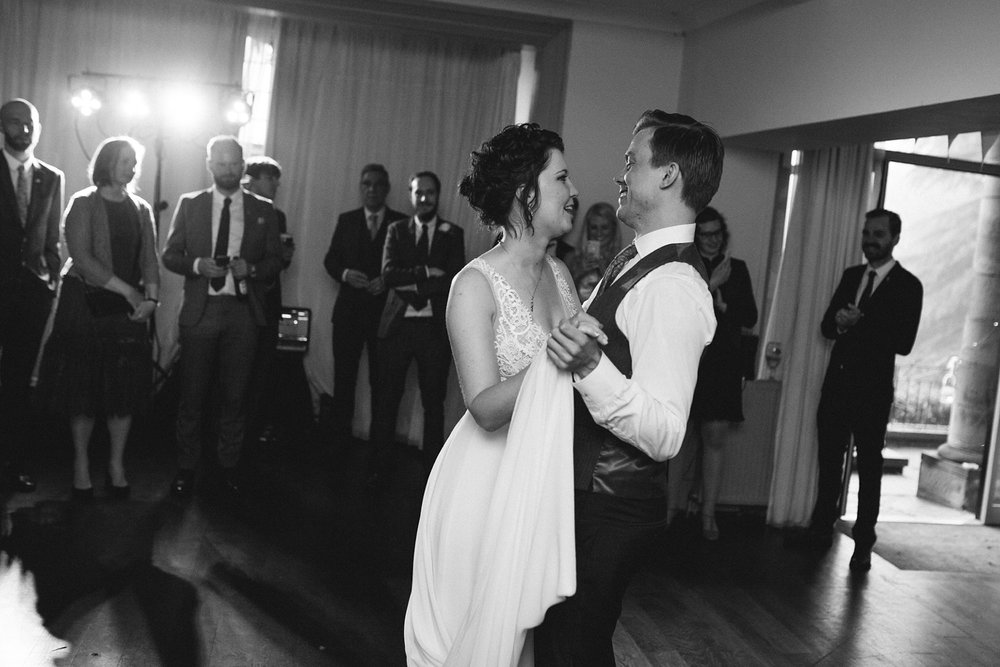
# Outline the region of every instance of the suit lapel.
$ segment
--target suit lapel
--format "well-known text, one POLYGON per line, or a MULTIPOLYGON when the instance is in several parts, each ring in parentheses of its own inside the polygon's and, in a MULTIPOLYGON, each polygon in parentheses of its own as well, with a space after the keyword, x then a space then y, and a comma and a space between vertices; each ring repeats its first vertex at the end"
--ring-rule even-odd
POLYGON ((214 256, 213 215, 212 209, 213 193, 210 189, 205 191, 192 201, 192 223, 188 230, 188 234, 197 233, 197 239, 198 255, 210 257, 214 256), (207 220, 207 225, 197 224, 198 220, 207 220))
POLYGON ((49 171, 42 166, 39 162, 35 161, 32 180, 32 187, 28 210, 29 212, 28 217, 31 221, 33 212, 39 210, 39 203, 49 196, 49 190, 51 186, 51 175, 49 171))
POLYGON ((4 158, 3 165, 5 167, 3 175, 0 178, 0 195, 5 203, 16 208, 16 195, 14 186, 11 180, 9 170, 5 168, 8 167, 4 158))

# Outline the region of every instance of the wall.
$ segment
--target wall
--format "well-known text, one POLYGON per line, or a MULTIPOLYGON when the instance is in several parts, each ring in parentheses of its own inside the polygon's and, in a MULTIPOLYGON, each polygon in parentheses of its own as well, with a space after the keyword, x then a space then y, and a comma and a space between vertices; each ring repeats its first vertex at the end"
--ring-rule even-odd
MULTIPOLYGON (((779 153, 727 146, 722 181, 719 191, 712 202, 712 206, 726 216, 731 235, 729 250, 731 255, 747 263, 759 315, 763 316, 763 301, 768 264, 770 235, 780 159, 779 153)), ((755 331, 761 332, 759 321, 755 331)))
POLYGON ((685 42, 681 105, 696 117, 713 116, 721 133, 726 136, 959 100, 1000 93, 1000 79, 993 64, 1000 62, 1000 41, 995 38, 1000 19, 1000 2, 989 0, 812 0, 773 12, 724 22, 692 33, 685 42))
POLYGON ((566 95, 563 135, 571 178, 580 192, 581 213, 577 222, 582 221, 582 212, 594 202, 606 201, 616 206, 618 190, 612 179, 621 169, 633 126, 642 112, 650 108, 660 108, 669 111, 677 110, 682 61, 683 39, 664 32, 578 21, 573 26, 566 95))
MULTIPOLYGON (((573 26, 563 133, 571 176, 580 193, 581 213, 592 203, 602 200, 617 204, 617 188, 611 180, 621 169, 633 125, 643 110, 653 108, 689 113, 718 129, 717 118, 723 109, 707 109, 702 113, 693 113, 678 101, 685 44, 682 38, 663 32, 576 21, 573 26)), ((727 147, 723 180, 713 205, 729 218, 732 235, 731 251, 747 262, 759 309, 763 293, 779 157, 777 153, 727 147)), ((631 232, 626 229, 625 239, 631 239, 631 232)))

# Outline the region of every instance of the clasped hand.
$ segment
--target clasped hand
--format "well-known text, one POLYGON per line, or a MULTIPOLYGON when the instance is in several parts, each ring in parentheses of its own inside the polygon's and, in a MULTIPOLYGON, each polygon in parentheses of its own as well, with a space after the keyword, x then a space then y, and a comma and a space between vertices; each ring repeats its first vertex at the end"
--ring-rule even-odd
POLYGON ((547 344, 547 353, 551 361, 560 369, 575 373, 585 378, 597 365, 602 354, 599 346, 607 344, 607 337, 602 330, 602 325, 595 318, 581 311, 572 317, 561 321, 552 331, 547 344))
POLYGON ((133 288, 125 297, 127 301, 133 310, 129 315, 129 319, 136 322, 144 322, 148 320, 156 309, 156 303, 145 298, 143 294, 133 288))
POLYGON ((835 322, 838 328, 844 330, 851 328, 860 320, 862 313, 854 304, 849 304, 835 313, 835 322))

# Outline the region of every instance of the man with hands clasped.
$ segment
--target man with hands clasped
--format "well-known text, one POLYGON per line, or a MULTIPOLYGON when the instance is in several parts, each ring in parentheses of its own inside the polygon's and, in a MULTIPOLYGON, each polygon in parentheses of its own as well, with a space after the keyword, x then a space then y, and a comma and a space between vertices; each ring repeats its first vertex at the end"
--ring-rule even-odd
POLYGON ((901 219, 895 212, 877 209, 866 213, 862 235, 862 250, 867 262, 845 270, 821 323, 822 334, 834 343, 822 389, 817 416, 818 438, 818 490, 807 538, 810 547, 825 548, 831 546, 833 529, 839 515, 845 454, 852 443, 856 449, 859 479, 858 514, 852 533, 856 545, 849 569, 859 573, 867 572, 871 565, 871 551, 876 540, 875 528, 879 511, 884 439, 894 395, 895 356, 909 354, 915 341, 921 313, 923 291, 921 282, 892 257, 901 229, 901 219))
POLYGON ((339 283, 339 293, 332 312, 332 343, 334 362, 334 385, 332 407, 332 424, 334 435, 342 441, 351 436, 355 407, 356 385, 362 351, 367 348, 371 405, 375 404, 376 390, 379 385, 376 336, 380 319, 386 299, 386 292, 381 273, 383 248, 390 223, 406 218, 405 214, 393 210, 385 204, 390 190, 389 174, 383 164, 371 163, 362 168, 359 189, 363 207, 342 213, 338 218, 329 249, 324 259, 324 266, 329 275, 339 283))

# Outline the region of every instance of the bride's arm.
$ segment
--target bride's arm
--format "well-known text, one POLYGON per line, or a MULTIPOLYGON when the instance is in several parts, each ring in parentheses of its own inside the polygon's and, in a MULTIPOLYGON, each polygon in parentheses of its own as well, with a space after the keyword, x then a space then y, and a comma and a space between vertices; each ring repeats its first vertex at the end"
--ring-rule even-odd
POLYGON ((495 304, 491 288, 486 277, 476 269, 466 267, 456 276, 450 291, 446 315, 448 331, 460 386, 466 406, 479 426, 488 431, 493 431, 509 423, 525 372, 521 372, 501 383, 494 345, 494 322, 496 315, 495 304))

